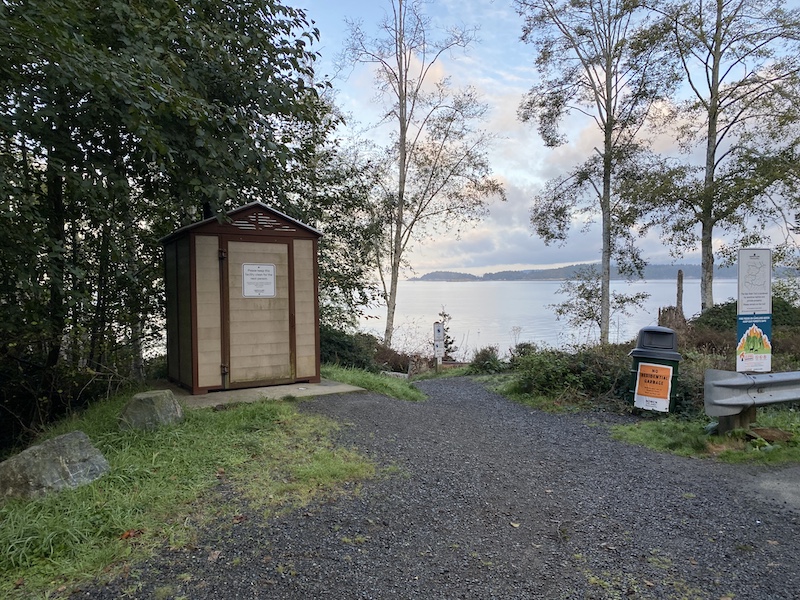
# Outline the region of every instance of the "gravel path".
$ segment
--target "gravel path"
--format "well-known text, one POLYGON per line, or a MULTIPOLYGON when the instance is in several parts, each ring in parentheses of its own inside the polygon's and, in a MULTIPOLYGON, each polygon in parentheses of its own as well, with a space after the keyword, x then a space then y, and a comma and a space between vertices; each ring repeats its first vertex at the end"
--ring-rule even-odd
POLYGON ((138 571, 107 586, 82 591, 82 598, 208 598, 353 599, 369 598, 582 599, 628 598, 657 599, 800 599, 800 511, 783 484, 797 482, 798 468, 773 471, 659 454, 611 440, 607 426, 626 418, 602 414, 548 415, 509 402, 467 378, 428 380, 418 385, 431 397, 424 403, 408 403, 365 392, 322 397, 302 404, 302 409, 331 417, 343 424, 339 443, 356 447, 384 468, 383 475, 362 485, 359 492, 332 502, 320 502, 265 523, 254 512, 239 526, 206 530, 195 551, 165 551, 138 571))

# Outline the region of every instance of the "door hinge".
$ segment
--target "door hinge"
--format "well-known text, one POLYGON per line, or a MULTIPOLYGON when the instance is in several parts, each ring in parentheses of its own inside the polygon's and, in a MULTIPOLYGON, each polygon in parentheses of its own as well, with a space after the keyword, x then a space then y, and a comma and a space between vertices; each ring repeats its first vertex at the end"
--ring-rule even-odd
POLYGON ((221 373, 222 375, 226 375, 229 373, 229 369, 227 365, 223 364, 221 366, 221 373))
POLYGON ((220 248, 218 252, 218 254, 219 260, 223 260, 227 259, 227 250, 222 248, 220 248))

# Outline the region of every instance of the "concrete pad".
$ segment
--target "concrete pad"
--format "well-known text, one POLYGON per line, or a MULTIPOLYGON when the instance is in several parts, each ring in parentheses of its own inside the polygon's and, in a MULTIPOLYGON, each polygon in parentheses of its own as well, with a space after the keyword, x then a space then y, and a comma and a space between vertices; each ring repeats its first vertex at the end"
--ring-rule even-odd
POLYGON ((322 379, 320 383, 301 383, 254 388, 231 390, 213 391, 203 395, 191 395, 188 390, 170 383, 166 386, 172 390, 175 397, 189 409, 212 407, 220 405, 243 402, 254 402, 264 399, 280 399, 288 396, 297 397, 312 397, 333 394, 359 392, 366 391, 362 388, 329 380, 322 379))

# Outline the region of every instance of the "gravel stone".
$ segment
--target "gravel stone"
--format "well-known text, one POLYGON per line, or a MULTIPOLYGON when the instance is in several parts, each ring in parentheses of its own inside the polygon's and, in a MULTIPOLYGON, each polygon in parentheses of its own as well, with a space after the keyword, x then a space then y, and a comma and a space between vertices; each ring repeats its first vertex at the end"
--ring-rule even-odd
POLYGON ((343 425, 336 441, 359 451, 377 463, 382 474, 335 500, 322 500, 265 522, 241 500, 242 523, 203 529, 195 550, 165 550, 123 578, 79 592, 87 598, 292 599, 323 598, 372 599, 453 598, 508 599, 800 599, 800 511, 791 494, 798 486, 796 470, 733 465, 661 454, 612 440, 608 426, 634 419, 605 413, 546 414, 508 401, 469 378, 448 378, 417 383, 430 399, 412 404, 368 392, 325 396, 300 404, 302 410, 331 417, 343 425))

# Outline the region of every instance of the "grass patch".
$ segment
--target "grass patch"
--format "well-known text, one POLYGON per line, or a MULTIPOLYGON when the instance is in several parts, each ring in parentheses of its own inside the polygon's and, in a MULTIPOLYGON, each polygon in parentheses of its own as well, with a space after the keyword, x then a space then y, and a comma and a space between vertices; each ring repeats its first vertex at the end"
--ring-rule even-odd
POLYGON ((412 377, 413 381, 419 381, 442 378, 466 376, 472 374, 472 372, 469 366, 465 365, 466 366, 460 366, 440 368, 438 372, 434 369, 429 370, 412 377))
POLYGON ((404 379, 389 377, 358 369, 347 368, 328 364, 321 367, 321 375, 328 379, 356 386, 388 396, 407 401, 421 401, 426 398, 425 394, 404 379))
POLYGON ((725 462, 738 463, 780 464, 800 462, 800 416, 796 411, 783 408, 767 408, 759 410, 757 423, 752 427, 768 427, 782 430, 793 435, 787 442, 769 443, 760 438, 753 439, 742 430, 719 436, 706 434, 705 429, 709 422, 708 418, 682 419, 671 416, 644 421, 629 425, 619 425, 612 427, 612 436, 621 441, 650 448, 657 451, 697 457, 717 457, 725 462))
POLYGON ((57 589, 68 590, 79 581, 114 573, 111 566, 142 559, 165 544, 176 546, 193 542, 198 526, 227 509, 214 502, 214 489, 224 477, 243 495, 270 514, 281 507, 301 505, 318 493, 332 493, 341 482, 360 480, 374 475, 374 466, 351 450, 335 448, 328 437, 337 425, 328 420, 299 413, 293 403, 269 401, 238 405, 222 412, 209 409, 187 411, 184 423, 152 432, 119 431, 116 418, 129 396, 121 396, 93 406, 81 416, 57 425, 47 437, 78 429, 84 431, 109 462, 112 471, 91 485, 29 501, 9 500, 0 505, 0 598, 45 597, 57 589))
POLYGON ((548 394, 540 392, 530 392, 521 390, 516 375, 512 372, 473 376, 475 380, 480 382, 489 389, 498 393, 510 400, 537 410, 550 413, 572 413, 593 408, 601 405, 605 406, 606 402, 590 399, 587 394, 573 388, 565 388, 557 389, 548 394))

